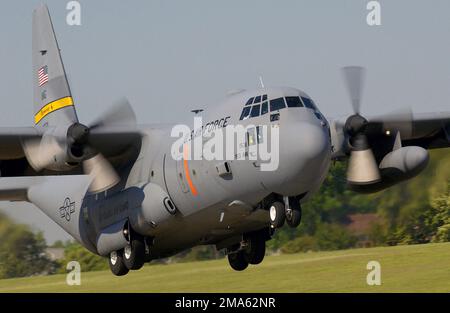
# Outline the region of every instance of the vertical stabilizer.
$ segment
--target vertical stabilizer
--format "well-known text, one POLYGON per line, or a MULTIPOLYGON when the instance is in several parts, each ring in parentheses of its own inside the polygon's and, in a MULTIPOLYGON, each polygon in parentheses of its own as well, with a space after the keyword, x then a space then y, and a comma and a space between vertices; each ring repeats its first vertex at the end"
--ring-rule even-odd
POLYGON ((34 98, 34 123, 38 126, 49 126, 70 125, 78 121, 69 85, 67 80, 58 45, 47 6, 43 4, 33 11, 32 36, 33 88, 34 98))

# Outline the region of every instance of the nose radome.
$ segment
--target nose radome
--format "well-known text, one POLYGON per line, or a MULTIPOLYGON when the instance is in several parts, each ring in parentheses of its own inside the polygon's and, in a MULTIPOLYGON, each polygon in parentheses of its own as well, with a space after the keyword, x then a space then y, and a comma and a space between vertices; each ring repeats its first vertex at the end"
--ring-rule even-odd
POLYGON ((323 158, 329 149, 329 139, 327 133, 327 129, 321 125, 315 124, 305 123, 301 123, 296 126, 298 136, 295 136, 292 144, 297 145, 298 153, 299 157, 305 160, 314 160, 318 158, 323 158))

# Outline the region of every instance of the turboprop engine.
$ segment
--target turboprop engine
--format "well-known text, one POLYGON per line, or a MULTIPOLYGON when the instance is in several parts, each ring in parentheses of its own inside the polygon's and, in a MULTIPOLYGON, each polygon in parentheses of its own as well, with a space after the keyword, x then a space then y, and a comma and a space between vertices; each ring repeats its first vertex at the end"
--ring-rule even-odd
POLYGON ((416 176, 424 170, 428 164, 429 158, 428 151, 421 147, 413 146, 408 146, 400 148, 389 153, 384 157, 379 165, 380 180, 376 182, 365 184, 355 184, 348 182, 349 188, 357 192, 364 193, 373 193, 390 187, 403 181, 408 180, 416 176))
POLYGON ((401 182, 412 178, 419 174, 428 164, 429 156, 427 150, 420 147, 412 146, 402 147, 402 137, 410 138, 412 134, 412 114, 411 110, 395 112, 389 115, 381 116, 368 120, 360 114, 362 90, 365 76, 365 68, 352 66, 343 68, 343 74, 351 100, 354 113, 346 119, 345 124, 333 123, 331 129, 332 138, 336 147, 341 147, 334 156, 339 157, 339 153, 349 154, 349 160, 347 174, 347 184, 350 189, 362 193, 370 193, 379 191, 401 182), (391 153, 383 154, 392 149, 391 153), (395 137, 385 137, 391 134, 395 137))
POLYGON ((97 149, 95 140, 93 140, 93 135, 119 127, 126 127, 131 130, 135 129, 136 119, 134 113, 126 98, 118 103, 109 111, 89 126, 76 122, 68 126, 48 127, 43 127, 39 130, 43 132, 42 136, 25 140, 21 143, 27 159, 32 168, 38 172, 45 169, 55 171, 68 171, 82 164, 83 170, 86 174, 90 174, 94 178, 89 188, 91 192, 101 192, 113 186, 119 182, 119 177, 112 166, 97 149))

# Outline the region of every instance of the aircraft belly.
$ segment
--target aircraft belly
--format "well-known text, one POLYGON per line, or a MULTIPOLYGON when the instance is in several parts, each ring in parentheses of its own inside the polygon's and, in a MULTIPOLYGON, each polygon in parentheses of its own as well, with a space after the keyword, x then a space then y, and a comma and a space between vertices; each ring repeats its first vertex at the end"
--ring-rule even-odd
POLYGON ((261 210, 255 210, 244 205, 233 205, 229 206, 223 203, 218 203, 191 215, 174 219, 170 224, 166 225, 164 230, 155 238, 154 243, 151 249, 152 257, 157 258, 166 257, 177 253, 183 250, 202 244, 213 244, 226 238, 231 237, 255 230, 260 229, 269 225, 268 212, 261 210))

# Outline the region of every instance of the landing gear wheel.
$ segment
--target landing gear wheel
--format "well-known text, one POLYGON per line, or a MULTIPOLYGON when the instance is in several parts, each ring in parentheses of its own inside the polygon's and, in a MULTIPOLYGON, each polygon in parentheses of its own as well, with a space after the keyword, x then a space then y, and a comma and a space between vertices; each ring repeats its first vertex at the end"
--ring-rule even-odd
POLYGON ((265 254, 266 247, 264 238, 254 236, 249 239, 249 246, 244 250, 246 259, 249 264, 253 264, 254 265, 259 264, 263 261, 265 254))
POLYGON ((123 259, 123 250, 119 250, 121 251, 112 251, 109 256, 108 261, 110 268, 112 273, 117 276, 121 276, 126 275, 129 271, 129 270, 125 265, 123 259))
POLYGON ((285 216, 286 212, 284 203, 279 202, 273 202, 269 209, 269 214, 271 226, 273 228, 279 228, 283 226, 285 221, 285 216))
POLYGON ((142 237, 138 235, 134 235, 130 243, 124 248, 123 253, 123 258, 125 266, 130 270, 138 270, 144 265, 145 261, 145 246, 144 241, 142 237))
POLYGON ((244 253, 244 251, 239 251, 235 253, 228 254, 228 260, 230 265, 233 269, 237 271, 241 271, 245 270, 248 266, 249 263, 248 262, 244 253))
POLYGON ((299 226, 301 222, 302 214, 301 208, 297 209, 290 209, 286 211, 286 221, 289 226, 293 228, 295 228, 299 226))

